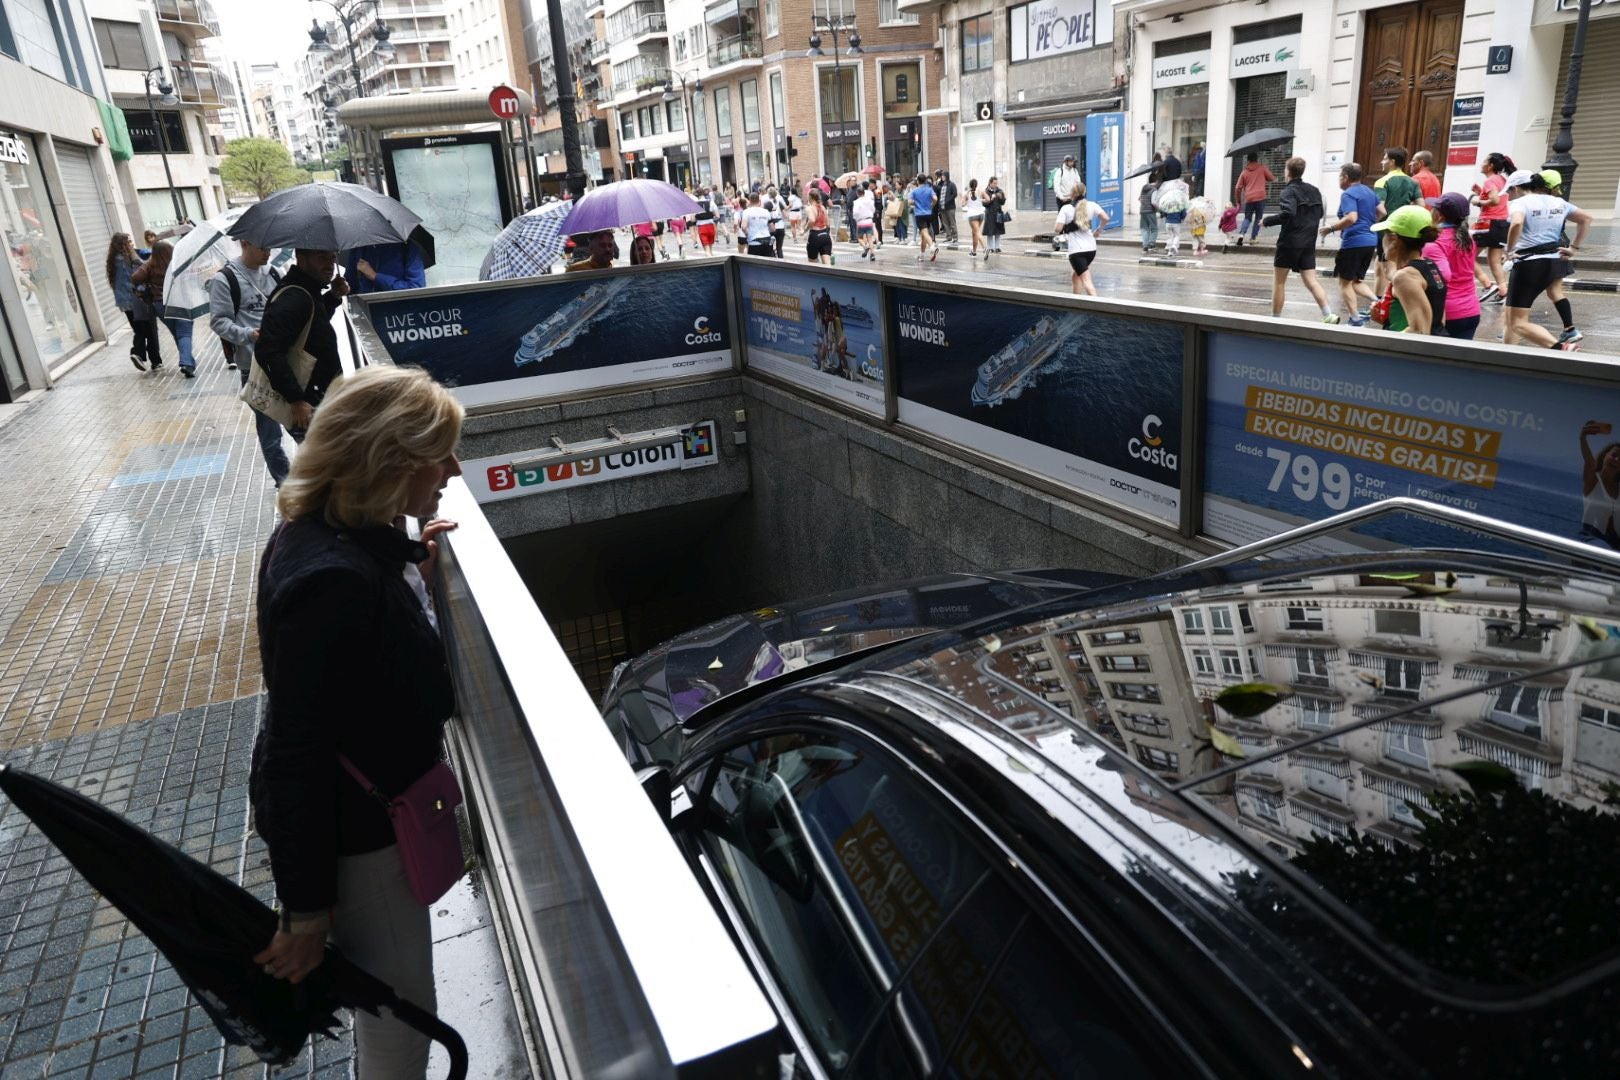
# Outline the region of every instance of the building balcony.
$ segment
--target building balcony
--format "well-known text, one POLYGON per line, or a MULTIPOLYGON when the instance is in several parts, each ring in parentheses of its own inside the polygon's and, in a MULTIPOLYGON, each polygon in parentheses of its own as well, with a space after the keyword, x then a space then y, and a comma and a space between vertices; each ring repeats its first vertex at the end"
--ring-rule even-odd
POLYGON ((1538 739, 1508 731, 1488 722, 1471 722, 1457 731, 1458 748, 1462 753, 1492 761, 1522 775, 1544 778, 1559 777, 1562 767, 1562 752, 1538 739))
POLYGON ((610 46, 630 42, 638 43, 656 37, 667 37, 667 15, 662 11, 648 11, 615 27, 616 31, 607 41, 610 46))
POLYGON ((757 60, 762 58, 763 54, 762 42, 757 34, 740 34, 713 42, 707 52, 707 64, 712 69, 747 60, 757 60))
POLYGON ((155 11, 163 29, 174 31, 184 39, 188 38, 192 41, 221 36, 221 26, 208 0, 154 0, 155 11))
POLYGON ((606 61, 610 50, 610 42, 604 38, 591 39, 585 53, 587 61, 592 64, 599 64, 606 61))
POLYGON ((217 107, 227 103, 222 88, 229 85, 225 77, 213 69, 212 65, 185 61, 173 61, 171 67, 175 91, 183 104, 217 107))
POLYGON ((711 26, 730 23, 754 22, 759 5, 758 0, 720 0, 720 2, 706 5, 704 15, 705 23, 711 26))

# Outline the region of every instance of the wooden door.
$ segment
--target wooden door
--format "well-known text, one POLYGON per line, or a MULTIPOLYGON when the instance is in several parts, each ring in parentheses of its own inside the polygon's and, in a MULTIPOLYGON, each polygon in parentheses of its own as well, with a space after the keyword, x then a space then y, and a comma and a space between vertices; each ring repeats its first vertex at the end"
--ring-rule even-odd
POLYGON ((1355 157, 1370 177, 1379 175, 1379 161, 1385 147, 1404 146, 1410 153, 1425 148, 1435 155, 1437 171, 1444 171, 1463 15, 1463 0, 1433 0, 1372 10, 1367 15, 1364 59, 1358 112, 1355 157))

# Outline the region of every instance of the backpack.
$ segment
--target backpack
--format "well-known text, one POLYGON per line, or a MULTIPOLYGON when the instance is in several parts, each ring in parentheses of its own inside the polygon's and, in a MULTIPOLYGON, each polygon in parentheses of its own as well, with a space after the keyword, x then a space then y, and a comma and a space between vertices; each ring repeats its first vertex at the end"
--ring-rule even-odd
MULTIPOLYGON (((220 271, 226 275, 232 302, 232 315, 239 314, 242 299, 240 282, 235 273, 228 264, 220 271)), ((226 341, 222 338, 220 342, 223 354, 227 361, 234 363, 236 347, 233 343, 226 341)), ((273 291, 281 282, 281 275, 274 270, 270 270, 273 291)))

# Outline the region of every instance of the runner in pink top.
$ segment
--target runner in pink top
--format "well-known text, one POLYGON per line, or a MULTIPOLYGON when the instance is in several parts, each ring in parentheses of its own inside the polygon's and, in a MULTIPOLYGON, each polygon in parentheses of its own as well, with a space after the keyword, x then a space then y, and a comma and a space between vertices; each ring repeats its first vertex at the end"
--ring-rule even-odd
POLYGON ((1459 193, 1449 193, 1437 198, 1424 201, 1435 213, 1440 232, 1440 238, 1424 246, 1422 257, 1434 262, 1447 286, 1444 314, 1447 335, 1455 338, 1474 339, 1482 313, 1480 301, 1472 286, 1476 255, 1476 248, 1467 224, 1470 211, 1468 200, 1459 193))
POLYGON ((1506 189, 1506 177, 1516 171, 1515 163, 1505 154, 1494 152, 1487 156, 1481 166, 1484 178, 1481 184, 1474 185, 1472 201, 1480 207, 1479 219, 1475 227, 1475 244, 1487 252, 1489 273, 1475 265, 1475 280, 1484 290, 1480 295, 1481 301, 1500 305, 1504 302, 1507 286, 1504 258, 1509 226, 1509 210, 1506 189))

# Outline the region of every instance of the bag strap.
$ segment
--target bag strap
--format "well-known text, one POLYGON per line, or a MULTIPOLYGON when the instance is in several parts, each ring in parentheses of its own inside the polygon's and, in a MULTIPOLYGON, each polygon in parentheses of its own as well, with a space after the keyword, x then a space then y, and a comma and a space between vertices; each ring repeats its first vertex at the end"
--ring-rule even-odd
POLYGON ((224 267, 224 271, 227 276, 229 290, 232 302, 232 315, 239 314, 242 300, 240 283, 235 273, 228 264, 224 267))
POLYGON ((354 780, 369 794, 386 807, 392 806, 388 797, 377 788, 353 763, 345 754, 339 752, 337 756, 341 764, 354 780))

